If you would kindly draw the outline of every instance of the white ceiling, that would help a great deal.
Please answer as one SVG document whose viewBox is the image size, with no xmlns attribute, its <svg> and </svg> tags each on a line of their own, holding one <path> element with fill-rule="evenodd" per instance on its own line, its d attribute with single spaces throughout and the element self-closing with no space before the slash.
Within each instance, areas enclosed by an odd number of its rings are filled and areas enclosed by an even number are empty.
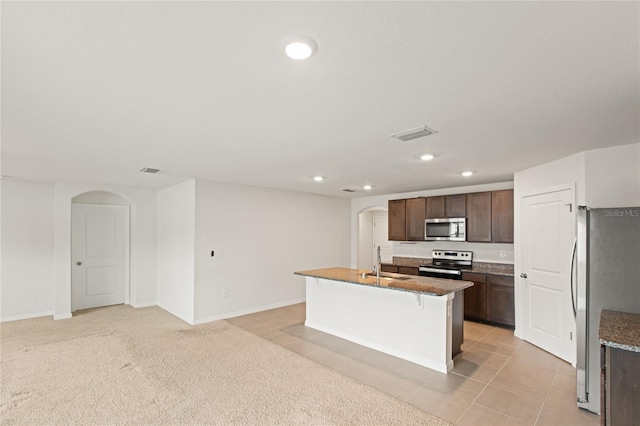
<svg viewBox="0 0 640 426">
<path fill-rule="evenodd" d="M 347 197 L 415 191 L 512 180 L 512 173 L 584 150 L 635 143 L 640 140 L 640 2 L 1 2 L 2 103 L 2 175 L 27 180 L 96 183 L 155 189 L 193 178 Z M 318 42 L 318 52 L 304 63 L 291 60 L 280 51 L 280 40 L 291 34 L 306 34 Z M 422 125 L 435 129 L 438 134 L 406 142 L 390 138 L 390 134 Z M 371 192 L 344 193 L 343 188 L 357 189 L 366 183 L 375 186 Z M 139 173 L 142 166 L 162 169 L 156 176 Z M 430 164 L 420 161 L 418 155 L 429 152 L 437 156 Z M 471 179 L 459 176 L 464 169 L 478 172 Z M 317 173 L 328 178 L 320 184 L 311 179 Z"/>
</svg>

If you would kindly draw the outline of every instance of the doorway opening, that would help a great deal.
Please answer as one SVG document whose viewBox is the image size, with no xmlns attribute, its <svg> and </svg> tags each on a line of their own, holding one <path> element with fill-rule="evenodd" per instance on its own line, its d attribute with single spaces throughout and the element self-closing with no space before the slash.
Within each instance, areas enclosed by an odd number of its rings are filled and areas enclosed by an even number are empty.
<svg viewBox="0 0 640 426">
<path fill-rule="evenodd" d="M 360 269 L 372 270 L 374 266 L 377 247 L 380 246 L 381 256 L 381 261 L 391 263 L 393 254 L 392 250 L 392 246 L 388 239 L 388 211 L 381 208 L 369 208 L 359 213 L 358 218 L 358 247 L 357 268 Z"/>
</svg>

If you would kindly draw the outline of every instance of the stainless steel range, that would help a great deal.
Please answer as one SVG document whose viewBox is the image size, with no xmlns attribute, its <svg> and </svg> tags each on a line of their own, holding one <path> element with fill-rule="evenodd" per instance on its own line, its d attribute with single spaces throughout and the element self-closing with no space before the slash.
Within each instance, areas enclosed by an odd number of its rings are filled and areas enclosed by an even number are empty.
<svg viewBox="0 0 640 426">
<path fill-rule="evenodd" d="M 472 268 L 472 263 L 473 253 L 469 251 L 439 250 L 432 250 L 432 265 L 419 265 L 419 275 L 422 276 L 460 280 L 462 279 L 462 272 Z"/>
</svg>

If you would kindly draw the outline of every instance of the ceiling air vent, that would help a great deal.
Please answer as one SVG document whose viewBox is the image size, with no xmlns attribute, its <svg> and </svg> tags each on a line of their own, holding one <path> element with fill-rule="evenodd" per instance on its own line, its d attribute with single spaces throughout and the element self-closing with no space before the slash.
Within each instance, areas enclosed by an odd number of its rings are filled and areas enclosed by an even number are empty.
<svg viewBox="0 0 640 426">
<path fill-rule="evenodd" d="M 356 190 L 347 188 L 343 189 L 342 190 L 342 191 L 351 193 L 356 192 Z"/>
<path fill-rule="evenodd" d="M 400 132 L 390 135 L 390 137 L 406 141 L 437 133 L 435 130 L 431 129 L 426 126 L 422 126 L 420 127 Z"/>
<path fill-rule="evenodd" d="M 160 170 L 155 168 L 151 168 L 145 167 L 146 168 L 142 168 L 140 171 L 144 173 L 149 173 L 154 174 L 159 172 Z"/>
</svg>

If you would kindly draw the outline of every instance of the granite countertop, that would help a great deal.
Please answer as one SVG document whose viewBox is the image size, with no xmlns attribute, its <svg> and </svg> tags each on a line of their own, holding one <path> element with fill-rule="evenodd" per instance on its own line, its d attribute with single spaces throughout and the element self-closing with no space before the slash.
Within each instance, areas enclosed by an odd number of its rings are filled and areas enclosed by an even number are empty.
<svg viewBox="0 0 640 426">
<path fill-rule="evenodd" d="M 381 273 L 380 281 L 377 285 L 375 276 L 369 276 L 362 278 L 361 273 L 369 273 L 369 270 L 352 269 L 337 267 L 321 269 L 295 272 L 296 275 L 306 276 L 362 285 L 381 287 L 397 290 L 419 293 L 434 296 L 441 296 L 456 292 L 474 285 L 469 281 L 442 279 L 427 277 L 423 277 L 389 273 Z"/>
<path fill-rule="evenodd" d="M 514 276 L 514 265 L 512 264 L 495 263 L 485 262 L 472 262 L 472 269 L 465 269 L 464 272 L 485 273 L 496 275 L 501 275 Z M 398 257 L 394 256 L 392 262 L 384 262 L 385 265 L 400 266 L 416 267 L 424 265 L 429 267 L 432 263 L 432 258 L 426 258 Z"/>
<path fill-rule="evenodd" d="M 610 347 L 636 352 L 640 352 L 640 314 L 621 312 L 606 310 L 602 310 L 601 315 L 598 335 L 600 343 Z"/>
</svg>

